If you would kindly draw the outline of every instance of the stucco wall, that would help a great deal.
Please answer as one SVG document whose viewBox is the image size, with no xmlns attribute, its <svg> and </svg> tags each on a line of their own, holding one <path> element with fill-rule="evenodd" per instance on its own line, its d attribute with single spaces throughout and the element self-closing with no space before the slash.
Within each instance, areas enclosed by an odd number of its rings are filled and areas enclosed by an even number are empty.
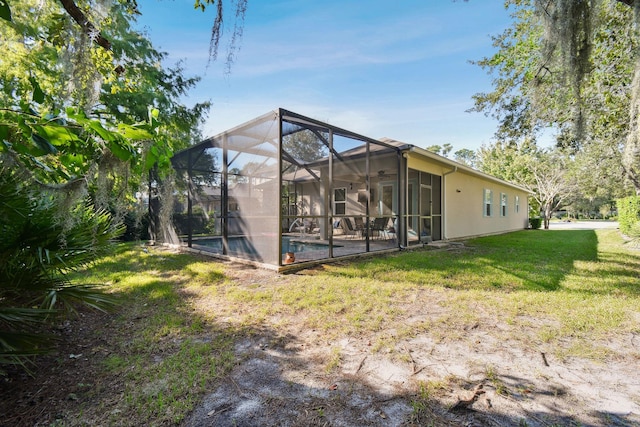
<svg viewBox="0 0 640 427">
<path fill-rule="evenodd" d="M 427 172 L 432 174 L 441 176 L 448 171 L 452 169 L 450 166 L 443 165 L 436 163 L 430 159 L 420 156 L 416 154 L 411 154 L 407 161 L 407 163 L 409 168 L 418 170 L 423 172 Z"/>
<path fill-rule="evenodd" d="M 445 222 L 444 227 L 444 238 L 453 239 L 518 230 L 526 228 L 528 221 L 528 194 L 518 189 L 476 176 L 472 176 L 463 172 L 455 172 L 445 176 L 443 189 Z M 484 189 L 492 190 L 492 216 L 486 216 L 484 212 Z M 507 211 L 505 216 L 501 215 L 500 193 L 507 194 Z M 519 209 L 516 213 L 515 197 L 519 196 Z"/>
</svg>

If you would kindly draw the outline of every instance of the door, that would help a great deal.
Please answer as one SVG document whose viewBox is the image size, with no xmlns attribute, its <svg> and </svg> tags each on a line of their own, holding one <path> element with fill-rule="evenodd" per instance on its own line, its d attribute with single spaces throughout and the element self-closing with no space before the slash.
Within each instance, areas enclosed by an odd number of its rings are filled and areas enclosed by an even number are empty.
<svg viewBox="0 0 640 427">
<path fill-rule="evenodd" d="M 378 210 L 379 216 L 392 217 L 396 215 L 397 209 L 396 184 L 391 182 L 387 183 L 380 183 L 379 188 L 380 193 Z"/>
<path fill-rule="evenodd" d="M 415 180 L 408 183 L 407 212 L 408 213 L 407 218 L 408 222 L 407 226 L 408 234 L 408 244 L 414 244 L 419 243 L 419 231 L 420 215 L 418 203 L 419 198 L 418 191 L 419 186 Z"/>
<path fill-rule="evenodd" d="M 420 227 L 419 232 L 421 241 L 427 241 L 432 239 L 432 225 L 431 221 L 432 217 L 432 191 L 431 186 L 421 185 L 420 190 Z"/>
</svg>

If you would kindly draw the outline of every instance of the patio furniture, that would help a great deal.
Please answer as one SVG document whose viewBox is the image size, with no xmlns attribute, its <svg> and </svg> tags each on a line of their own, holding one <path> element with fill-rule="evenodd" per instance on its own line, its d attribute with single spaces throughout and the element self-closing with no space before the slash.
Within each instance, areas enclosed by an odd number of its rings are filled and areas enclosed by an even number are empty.
<svg viewBox="0 0 640 427">
<path fill-rule="evenodd" d="M 305 233 L 310 234 L 316 233 L 320 231 L 319 230 L 316 225 L 315 220 L 311 219 L 305 219 L 303 220 Z"/>
<path fill-rule="evenodd" d="M 373 237 L 383 238 L 384 235 L 386 238 L 386 228 L 389 221 L 389 217 L 380 217 L 374 219 L 373 223 L 371 228 Z"/>
<path fill-rule="evenodd" d="M 341 227 L 345 236 L 353 236 L 357 235 L 357 231 L 356 230 L 353 226 L 349 218 L 342 218 L 340 222 Z"/>
<path fill-rule="evenodd" d="M 355 216 L 357 217 L 354 217 L 355 226 L 355 230 L 359 233 L 360 237 L 364 238 L 367 232 L 365 224 L 363 218 L 361 217 Z"/>
<path fill-rule="evenodd" d="M 289 232 L 297 232 L 303 235 L 319 232 L 315 223 L 312 219 L 307 219 L 297 218 L 291 225 L 289 228 Z"/>
</svg>

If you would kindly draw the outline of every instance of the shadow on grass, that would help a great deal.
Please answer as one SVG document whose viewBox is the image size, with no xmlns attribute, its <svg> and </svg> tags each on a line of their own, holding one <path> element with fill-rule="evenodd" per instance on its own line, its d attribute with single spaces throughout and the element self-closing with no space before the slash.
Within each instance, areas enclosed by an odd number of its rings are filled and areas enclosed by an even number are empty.
<svg viewBox="0 0 640 427">
<path fill-rule="evenodd" d="M 581 277 L 588 284 L 599 282 L 602 278 L 611 280 L 611 285 L 584 287 L 584 292 L 597 293 L 620 292 L 630 295 L 639 295 L 638 272 L 640 268 L 640 257 L 599 251 L 597 233 L 592 230 L 529 230 L 502 235 L 479 238 L 467 241 L 464 248 L 453 247 L 447 250 L 418 250 L 326 268 L 328 274 L 370 278 L 378 280 L 397 281 L 401 280 L 419 286 L 427 285 L 463 290 L 468 289 L 506 291 L 556 291 L 564 288 L 565 280 L 571 276 Z M 582 263 L 591 264 L 583 268 Z"/>
<path fill-rule="evenodd" d="M 194 312 L 184 285 L 194 278 L 203 283 L 216 284 L 225 278 L 221 266 L 205 264 L 206 260 L 191 255 L 146 249 L 130 244 L 118 245 L 116 253 L 100 260 L 89 270 L 76 273 L 72 279 L 78 283 L 104 283 L 119 303 L 108 313 L 79 308 L 79 316 L 54 327 L 51 333 L 59 337 L 57 352 L 37 360 L 31 377 L 17 370 L 0 383 L 0 426 L 55 425 L 173 425 L 195 406 L 202 395 L 214 381 L 226 374 L 234 363 L 233 345 L 236 331 L 214 323 Z"/>
<path fill-rule="evenodd" d="M 168 250 L 158 250 L 158 248 L 149 248 L 137 244 L 125 243 L 116 246 L 114 254 L 103 258 L 97 261 L 88 273 L 93 274 L 108 275 L 114 273 L 133 274 L 150 270 L 165 271 L 177 270 L 184 271 L 189 271 L 189 266 L 195 264 L 205 261 L 211 260 L 211 258 L 206 258 L 185 253 Z M 223 279 L 224 277 L 221 273 L 217 279 Z"/>
</svg>

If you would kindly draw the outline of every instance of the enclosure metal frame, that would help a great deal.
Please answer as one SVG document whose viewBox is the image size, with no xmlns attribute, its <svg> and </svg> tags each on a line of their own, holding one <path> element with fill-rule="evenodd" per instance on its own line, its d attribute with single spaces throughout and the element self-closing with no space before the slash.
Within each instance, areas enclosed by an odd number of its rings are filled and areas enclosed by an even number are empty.
<svg viewBox="0 0 640 427">
<path fill-rule="evenodd" d="M 283 224 L 291 215 L 283 215 L 283 163 L 296 161 L 283 150 L 283 139 L 288 135 L 284 128 L 284 124 L 297 125 L 314 132 L 324 132 L 328 133 L 327 158 L 315 162 L 314 167 L 319 165 L 328 167 L 328 179 L 326 183 L 320 182 L 319 186 L 324 189 L 324 221 L 326 226 L 337 216 L 332 201 L 334 185 L 334 169 L 336 159 L 340 159 L 341 153 L 336 152 L 334 145 L 334 138 L 339 137 L 362 143 L 363 151 L 352 155 L 364 157 L 364 184 L 367 197 L 365 215 L 367 219 L 372 218 L 372 163 L 380 149 L 386 155 L 395 156 L 396 160 L 392 170 L 395 171 L 395 194 L 397 210 L 395 215 L 398 219 L 396 227 L 395 250 L 406 245 L 405 215 L 406 194 L 403 186 L 406 182 L 406 159 L 402 154 L 412 146 L 406 145 L 396 145 L 367 137 L 290 111 L 280 108 L 190 147 L 175 154 L 171 161 L 178 172 L 186 172 L 188 182 L 186 195 L 187 199 L 187 225 L 186 245 L 190 248 L 194 247 L 193 208 L 195 193 L 193 180 L 196 172 L 194 168 L 198 160 L 208 148 L 222 149 L 222 165 L 220 186 L 222 211 L 220 217 L 222 251 L 220 255 L 229 256 L 230 221 L 229 212 L 229 150 L 238 151 L 237 147 L 230 146 L 229 139 L 243 129 L 250 129 L 254 124 L 258 125 L 267 121 L 271 118 L 277 121 L 276 147 L 273 153 L 277 164 L 278 208 L 274 215 L 277 219 L 278 228 L 274 231 L 278 239 L 278 254 L 283 253 Z M 327 234 L 328 248 L 328 259 L 337 257 L 333 229 Z M 372 252 L 371 230 L 368 220 L 363 235 L 365 244 L 363 253 Z M 275 267 L 282 268 L 286 267 L 281 255 Z M 261 147 L 255 151 L 265 152 Z M 209 171 L 215 174 L 219 171 Z"/>
</svg>

